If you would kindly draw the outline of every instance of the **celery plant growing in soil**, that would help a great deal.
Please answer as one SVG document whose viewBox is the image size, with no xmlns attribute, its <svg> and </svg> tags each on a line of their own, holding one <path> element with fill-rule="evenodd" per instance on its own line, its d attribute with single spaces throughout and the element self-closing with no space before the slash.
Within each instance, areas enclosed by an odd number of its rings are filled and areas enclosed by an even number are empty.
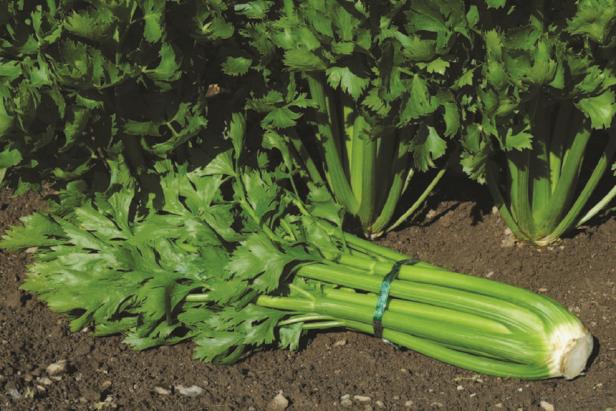
<svg viewBox="0 0 616 411">
<path fill-rule="evenodd" d="M 509 26 L 494 26 L 483 31 L 485 54 L 481 66 L 468 72 L 478 86 L 467 98 L 473 106 L 469 111 L 470 119 L 463 142 L 466 149 L 462 163 L 472 177 L 485 179 L 504 220 L 518 238 L 542 245 L 555 241 L 564 233 L 587 221 L 610 203 L 616 194 L 616 185 L 609 169 L 616 150 L 616 65 L 616 1 L 578 1 L 574 15 L 562 16 L 561 3 L 542 2 L 531 5 L 532 10 Z M 590 200 L 602 178 L 610 178 L 612 188 L 600 194 L 594 205 Z M 508 21 L 507 17 L 497 13 L 495 19 L 500 24 Z"/>
<path fill-rule="evenodd" d="M 270 143 L 276 145 L 293 163 L 292 168 L 306 170 L 307 178 L 314 183 L 326 184 L 337 201 L 358 220 L 365 235 L 374 237 L 400 225 L 417 211 L 445 173 L 447 139 L 455 136 L 459 128 L 459 111 L 452 87 L 472 48 L 473 26 L 477 23 L 478 11 L 476 6 L 466 7 L 463 1 L 416 1 L 409 5 L 382 1 L 349 3 L 323 0 L 297 1 L 282 1 L 277 18 L 264 24 L 257 21 L 241 31 L 250 47 L 249 58 L 238 55 L 235 61 L 246 61 L 248 65 L 238 65 L 232 74 L 243 75 L 254 60 L 266 64 L 254 64 L 254 70 L 264 72 L 266 90 L 255 90 L 247 107 L 263 114 L 262 127 L 267 130 Z M 416 182 L 419 173 L 429 177 L 427 183 Z M 412 191 L 414 199 L 401 201 L 406 191 Z"/>
<path fill-rule="evenodd" d="M 24 288 L 38 294 L 53 310 L 70 315 L 74 331 L 93 325 L 95 335 L 125 334 L 125 342 L 138 350 L 193 339 L 196 358 L 225 363 L 239 360 L 249 351 L 271 343 L 296 349 L 303 331 L 342 327 L 368 333 L 377 332 L 374 315 L 384 277 L 401 259 L 400 272 L 391 284 L 391 296 L 381 320 L 382 338 L 454 365 L 488 374 L 533 379 L 564 376 L 571 379 L 581 372 L 592 349 L 592 338 L 580 321 L 555 301 L 512 286 L 449 271 L 418 261 L 405 261 L 408 257 L 341 231 L 341 212 L 324 188 L 313 190 L 305 200 L 293 190 L 292 177 L 270 160 L 268 153 L 243 154 L 245 122 L 243 116 L 235 114 L 228 133 L 234 149 L 223 150 L 203 168 L 161 161 L 154 167 L 160 175 L 160 201 L 137 193 L 136 184 L 123 163 L 111 163 L 112 177 L 109 190 L 64 216 L 36 214 L 24 219 L 24 227 L 14 227 L 5 237 L 1 246 L 11 248 L 39 247 Z"/>
</svg>

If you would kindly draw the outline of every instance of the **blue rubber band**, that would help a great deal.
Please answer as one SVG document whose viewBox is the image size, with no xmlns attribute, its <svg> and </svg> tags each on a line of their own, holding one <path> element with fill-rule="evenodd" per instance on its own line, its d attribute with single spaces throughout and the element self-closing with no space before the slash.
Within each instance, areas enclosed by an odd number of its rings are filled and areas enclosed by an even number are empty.
<svg viewBox="0 0 616 411">
<path fill-rule="evenodd" d="M 373 317 L 373 327 L 374 335 L 379 338 L 382 338 L 383 329 L 382 318 L 388 303 L 390 290 L 392 281 L 396 278 L 402 265 L 415 265 L 419 260 L 415 258 L 411 258 L 409 259 L 401 260 L 394 263 L 389 273 L 383 278 Z"/>
</svg>

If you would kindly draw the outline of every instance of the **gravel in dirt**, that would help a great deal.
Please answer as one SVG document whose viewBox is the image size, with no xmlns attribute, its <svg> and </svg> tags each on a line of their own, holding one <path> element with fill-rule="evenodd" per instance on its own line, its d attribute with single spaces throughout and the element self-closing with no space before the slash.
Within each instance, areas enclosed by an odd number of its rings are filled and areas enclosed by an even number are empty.
<svg viewBox="0 0 616 411">
<path fill-rule="evenodd" d="M 482 410 L 486 409 L 527 410 L 603 410 L 616 407 L 616 233 L 616 220 L 612 218 L 549 247 L 541 248 L 512 242 L 497 214 L 491 213 L 491 205 L 478 206 L 471 191 L 455 200 L 442 199 L 419 224 L 388 235 L 382 243 L 423 259 L 457 271 L 471 273 L 528 288 L 559 300 L 583 320 L 597 338 L 599 348 L 586 375 L 571 381 L 560 379 L 534 382 L 482 376 L 447 365 L 408 351 L 400 350 L 373 337 L 349 332 L 318 333 L 308 337 L 300 351 L 264 350 L 230 367 L 205 364 L 191 359 L 191 345 L 187 344 L 135 353 L 122 343 L 120 337 L 95 338 L 88 332 L 71 333 L 65 319 L 50 312 L 44 304 L 18 288 L 25 275 L 30 254 L 0 251 L 0 410 L 139 409 L 184 410 L 266 410 L 279 395 L 276 405 L 289 410 L 381 409 L 394 410 Z M 0 234 L 20 218 L 45 205 L 34 193 L 14 199 L 6 189 L 0 195 Z M 184 395 L 179 387 L 184 388 L 199 395 Z M 64 366 L 48 368 L 64 359 Z"/>
</svg>

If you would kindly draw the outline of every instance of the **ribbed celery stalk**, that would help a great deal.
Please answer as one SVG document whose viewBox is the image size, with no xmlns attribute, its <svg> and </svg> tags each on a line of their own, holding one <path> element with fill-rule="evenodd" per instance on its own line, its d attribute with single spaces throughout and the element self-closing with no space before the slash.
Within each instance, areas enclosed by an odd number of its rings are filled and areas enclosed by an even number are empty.
<svg viewBox="0 0 616 411">
<path fill-rule="evenodd" d="M 403 265 L 391 286 L 390 299 L 382 321 L 385 339 L 428 356 L 457 366 L 486 374 L 531 379 L 559 377 L 574 378 L 582 372 L 593 349 L 593 338 L 582 323 L 557 302 L 526 290 L 482 278 L 451 272 L 426 264 L 420 263 L 415 265 Z M 296 276 L 309 280 L 315 280 L 322 284 L 318 291 L 308 289 L 288 297 L 260 296 L 257 300 L 257 305 L 289 311 L 291 316 L 287 323 L 301 322 L 306 329 L 320 329 L 334 327 L 344 327 L 366 333 L 373 333 L 373 316 L 383 277 L 393 268 L 392 260 L 370 258 L 366 255 L 350 254 L 342 257 L 336 262 L 313 263 L 302 265 L 296 270 Z"/>
<path fill-rule="evenodd" d="M 355 102 L 338 90 L 334 90 L 328 85 L 324 76 L 317 73 L 306 74 L 311 97 L 318 109 L 316 138 L 321 156 L 320 160 L 307 159 L 308 152 L 303 145 L 308 143 L 298 138 L 292 139 L 293 151 L 301 154 L 307 165 L 320 164 L 323 177 L 315 176 L 314 167 L 308 170 L 310 178 L 314 181 L 326 181 L 334 198 L 350 214 L 357 218 L 366 236 L 374 238 L 402 224 L 416 212 L 444 175 L 445 169 L 438 171 L 431 181 L 417 198 L 401 215 L 394 220 L 397 208 L 413 173 L 410 157 L 410 143 L 416 130 L 412 128 L 396 131 L 392 127 L 376 126 L 363 117 Z"/>
<path fill-rule="evenodd" d="M 574 378 L 582 372 L 593 349 L 593 340 L 588 330 L 575 316 L 554 300 L 517 287 L 474 276 L 457 273 L 419 261 L 415 263 L 400 266 L 397 277 L 391 284 L 387 309 L 382 319 L 384 339 L 445 362 L 486 374 L 532 379 L 559 377 Z M 373 333 L 373 318 L 379 293 L 385 276 L 391 272 L 396 262 L 407 258 L 403 254 L 348 234 L 341 235 L 349 250 L 334 261 L 327 260 L 302 264 L 295 269 L 295 276 L 304 280 L 293 287 L 303 289 L 288 296 L 259 296 L 257 304 L 290 312 L 290 317 L 285 323 L 301 322 L 306 329 L 344 327 L 366 333 Z M 319 287 L 305 287 L 312 281 L 318 282 Z"/>
</svg>

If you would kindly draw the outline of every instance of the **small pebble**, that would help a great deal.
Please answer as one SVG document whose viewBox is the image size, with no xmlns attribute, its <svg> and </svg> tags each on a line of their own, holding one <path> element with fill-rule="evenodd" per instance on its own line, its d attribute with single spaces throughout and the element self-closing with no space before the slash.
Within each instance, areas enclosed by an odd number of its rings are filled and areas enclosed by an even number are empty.
<svg viewBox="0 0 616 411">
<path fill-rule="evenodd" d="M 545 411 L 554 411 L 555 409 L 553 405 L 553 404 L 550 403 L 542 400 L 540 403 L 540 407 Z"/>
<path fill-rule="evenodd" d="M 178 393 L 185 396 L 192 397 L 196 397 L 202 394 L 204 390 L 200 387 L 195 385 L 189 386 L 191 387 L 186 387 L 182 385 L 178 385 L 174 387 Z"/>
<path fill-rule="evenodd" d="M 67 361 L 65 360 L 60 360 L 56 362 L 48 365 L 46 369 L 48 375 L 51 376 L 57 376 L 62 374 L 66 372 L 67 366 Z"/>
<path fill-rule="evenodd" d="M 341 396 L 340 399 L 341 400 L 350 399 L 350 394 L 345 394 Z"/>
<path fill-rule="evenodd" d="M 349 398 L 344 398 L 346 399 L 342 399 L 340 403 L 342 407 L 350 407 L 354 404 L 353 403 Z"/>
<path fill-rule="evenodd" d="M 20 392 L 16 389 L 14 388 L 12 388 L 7 390 L 7 394 L 12 398 L 15 400 L 18 400 L 22 398 L 22 396 Z"/>
<path fill-rule="evenodd" d="M 386 407 L 385 406 L 383 402 L 384 401 L 377 400 L 375 403 L 377 407 L 382 408 Z"/>
<path fill-rule="evenodd" d="M 462 385 L 459 385 L 456 387 L 457 391 L 461 391 L 465 389 L 464 388 Z"/>
<path fill-rule="evenodd" d="M 268 405 L 267 407 L 267 411 L 284 411 L 289 405 L 289 400 L 284 396 L 282 391 L 280 391 L 272 400 Z"/>
<path fill-rule="evenodd" d="M 52 384 L 53 384 L 53 382 L 50 378 L 46 377 L 40 377 L 39 379 L 38 377 L 38 382 L 44 385 L 48 386 Z"/>
<path fill-rule="evenodd" d="M 405 407 L 410 408 L 412 407 L 414 403 L 413 402 L 412 400 L 407 400 L 405 403 Z"/>
<path fill-rule="evenodd" d="M 338 347 L 345 346 L 347 343 L 346 339 L 342 339 L 337 341 L 333 344 L 333 347 Z"/>
<path fill-rule="evenodd" d="M 494 407 L 498 408 L 502 408 L 504 407 L 502 403 L 498 403 L 494 405 L 496 406 Z"/>
<path fill-rule="evenodd" d="M 492 271 L 488 272 L 485 276 L 488 278 L 491 278 L 495 273 L 494 271 Z"/>
<path fill-rule="evenodd" d="M 512 236 L 508 236 L 504 238 L 503 238 L 501 242 L 501 247 L 506 248 L 510 248 L 515 246 L 515 240 Z"/>
<path fill-rule="evenodd" d="M 160 395 L 167 395 L 171 394 L 171 391 L 162 387 L 158 386 L 153 387 L 153 391 Z"/>
<path fill-rule="evenodd" d="M 361 402 L 369 402 L 371 401 L 371 397 L 367 396 L 359 395 L 355 395 L 354 398 L 356 401 Z"/>
</svg>

